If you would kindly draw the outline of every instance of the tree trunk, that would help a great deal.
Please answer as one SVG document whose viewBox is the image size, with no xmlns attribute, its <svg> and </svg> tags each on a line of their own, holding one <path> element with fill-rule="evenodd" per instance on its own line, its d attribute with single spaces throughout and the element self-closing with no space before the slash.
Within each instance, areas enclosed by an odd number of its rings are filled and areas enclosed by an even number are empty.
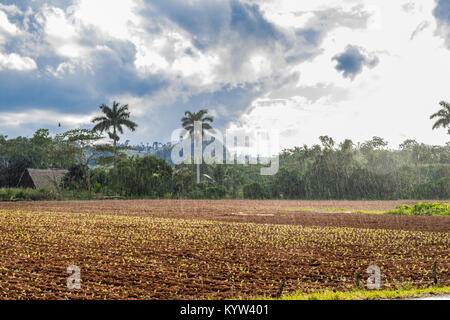
<svg viewBox="0 0 450 320">
<path fill-rule="evenodd" d="M 202 147 L 199 151 L 198 148 L 200 148 L 200 147 L 202 143 L 201 136 L 201 130 L 199 133 L 197 129 L 198 123 L 199 122 L 195 122 L 194 124 L 194 128 L 195 128 L 193 133 L 195 141 L 194 146 L 194 163 L 198 164 L 197 165 L 196 171 L 197 169 L 197 184 L 200 184 L 201 180 L 200 169 L 200 165 L 202 161 Z M 200 154 L 197 153 L 200 151 Z"/>
<path fill-rule="evenodd" d="M 89 162 L 87 162 L 84 166 L 83 164 L 83 169 L 85 176 L 86 186 L 88 191 L 91 191 L 91 183 L 89 171 Z"/>
<path fill-rule="evenodd" d="M 200 164 L 197 164 L 197 184 L 200 184 Z"/>
<path fill-rule="evenodd" d="M 117 141 L 116 139 L 117 135 L 116 131 L 116 127 L 114 125 L 114 134 L 113 139 L 114 155 L 113 164 L 114 168 L 116 167 L 117 153 Z"/>
</svg>

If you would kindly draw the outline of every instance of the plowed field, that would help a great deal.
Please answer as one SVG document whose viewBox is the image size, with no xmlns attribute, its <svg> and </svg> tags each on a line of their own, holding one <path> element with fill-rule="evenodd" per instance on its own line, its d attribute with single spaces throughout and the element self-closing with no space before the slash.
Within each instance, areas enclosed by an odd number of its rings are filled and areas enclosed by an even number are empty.
<svg viewBox="0 0 450 320">
<path fill-rule="evenodd" d="M 359 275 L 361 288 L 365 286 L 368 276 L 366 269 L 372 264 L 381 269 L 381 289 L 399 286 L 427 287 L 433 283 L 432 269 L 435 261 L 439 283 L 450 286 L 450 217 L 422 217 L 348 213 L 355 210 L 389 210 L 400 204 L 413 204 L 407 201 L 368 202 L 332 201 L 198 201 L 144 200 L 139 201 L 115 201 L 0 203 L 0 299 L 187 299 L 247 297 L 258 295 L 276 296 L 281 281 L 285 280 L 284 292 L 311 291 L 322 289 L 351 290 L 355 288 L 355 274 Z M 81 290 L 69 290 L 66 285 L 68 277 L 67 268 L 72 265 L 78 266 L 81 271 Z M 317 212 L 306 212 L 305 207 Z"/>
</svg>

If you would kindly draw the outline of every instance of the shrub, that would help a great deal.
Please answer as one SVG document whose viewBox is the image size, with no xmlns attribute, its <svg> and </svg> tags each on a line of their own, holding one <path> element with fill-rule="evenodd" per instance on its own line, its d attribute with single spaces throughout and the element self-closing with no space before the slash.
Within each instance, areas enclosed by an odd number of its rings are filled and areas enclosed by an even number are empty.
<svg viewBox="0 0 450 320">
<path fill-rule="evenodd" d="M 172 178 L 173 168 L 164 160 L 152 156 L 148 157 L 134 157 L 120 160 L 113 169 L 110 170 L 109 179 L 109 187 L 115 192 L 123 196 L 132 197 L 152 197 L 157 198 L 173 191 Z"/>
<path fill-rule="evenodd" d="M 201 199 L 205 198 L 205 196 L 203 192 L 198 188 L 196 188 L 187 195 L 188 198 L 191 199 Z"/>
<path fill-rule="evenodd" d="M 390 214 L 405 215 L 410 215 L 433 216 L 450 216 L 450 205 L 446 203 L 418 203 L 412 206 L 404 205 L 399 206 L 394 210 L 386 212 Z"/>
<path fill-rule="evenodd" d="M 254 183 L 244 186 L 243 190 L 243 194 L 245 199 L 265 199 L 266 197 L 266 193 L 263 187 L 259 183 L 255 182 Z"/>
<path fill-rule="evenodd" d="M 206 197 L 210 199 L 220 199 L 225 197 L 227 192 L 226 188 L 223 186 L 219 186 L 215 187 L 207 187 L 206 192 Z"/>
<path fill-rule="evenodd" d="M 25 189 L 18 189 L 9 188 L 5 189 L 0 189 L 0 201 L 33 201 L 50 200 L 54 200 L 58 199 L 58 195 L 51 191 L 47 190 Z"/>
</svg>

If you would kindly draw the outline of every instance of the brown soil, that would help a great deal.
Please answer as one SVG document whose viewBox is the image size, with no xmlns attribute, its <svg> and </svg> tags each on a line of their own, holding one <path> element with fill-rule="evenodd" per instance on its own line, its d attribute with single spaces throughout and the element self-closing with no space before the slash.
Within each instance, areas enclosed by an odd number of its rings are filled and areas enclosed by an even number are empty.
<svg viewBox="0 0 450 320">
<path fill-rule="evenodd" d="M 409 285 L 424 287 L 432 284 L 432 265 L 437 261 L 437 274 L 441 284 L 450 285 L 450 217 L 421 217 L 333 213 L 324 213 L 330 209 L 363 210 L 389 210 L 400 204 L 411 204 L 415 202 L 400 201 L 203 201 L 144 200 L 140 201 L 104 201 L 0 203 L 0 299 L 179 299 L 247 297 L 257 295 L 276 295 L 281 279 L 286 279 L 285 292 L 304 291 L 324 289 L 350 290 L 355 288 L 355 274 L 359 275 L 363 287 L 369 275 L 365 271 L 370 264 L 381 268 L 382 288 Z M 67 268 L 70 264 L 81 267 L 82 290 L 67 290 Z M 320 213 L 303 213 L 306 208 L 319 209 Z"/>
<path fill-rule="evenodd" d="M 14 209 L 38 212 L 77 212 L 116 215 L 156 217 L 165 218 L 200 219 L 231 222 L 246 222 L 276 224 L 284 224 L 310 226 L 327 226 L 363 228 L 421 231 L 450 232 L 450 219 L 444 217 L 402 216 L 336 212 L 332 214 L 328 211 L 338 211 L 344 209 L 348 212 L 360 210 L 369 211 L 385 211 L 393 209 L 402 204 L 412 205 L 418 202 L 409 200 L 405 201 L 285 201 L 211 200 L 152 200 L 112 201 L 81 201 L 59 202 L 9 202 L 0 203 L 0 209 Z M 320 212 L 306 212 L 309 208 Z"/>
</svg>

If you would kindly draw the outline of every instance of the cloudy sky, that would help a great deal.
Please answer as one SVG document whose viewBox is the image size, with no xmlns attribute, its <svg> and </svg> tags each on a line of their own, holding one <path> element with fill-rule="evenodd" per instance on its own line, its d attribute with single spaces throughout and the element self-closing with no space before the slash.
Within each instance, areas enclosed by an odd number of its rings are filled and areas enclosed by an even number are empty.
<svg viewBox="0 0 450 320">
<path fill-rule="evenodd" d="M 140 126 L 136 133 L 126 133 L 133 143 L 170 140 L 171 132 L 178 127 L 184 111 L 208 108 L 215 117 L 218 128 L 238 127 L 278 129 L 281 135 L 281 147 L 317 143 L 319 135 L 329 135 L 340 141 L 347 138 L 362 142 L 376 135 L 389 139 L 393 148 L 409 137 L 431 144 L 444 144 L 448 139 L 445 130 L 432 131 L 429 116 L 439 108 L 439 100 L 450 100 L 450 0 L 303 0 L 114 0 L 0 0 L 0 133 L 11 136 L 30 135 L 38 128 L 48 128 L 54 133 L 78 127 L 88 127 L 100 104 L 108 104 L 115 100 L 129 104 L 134 119 Z"/>
</svg>

